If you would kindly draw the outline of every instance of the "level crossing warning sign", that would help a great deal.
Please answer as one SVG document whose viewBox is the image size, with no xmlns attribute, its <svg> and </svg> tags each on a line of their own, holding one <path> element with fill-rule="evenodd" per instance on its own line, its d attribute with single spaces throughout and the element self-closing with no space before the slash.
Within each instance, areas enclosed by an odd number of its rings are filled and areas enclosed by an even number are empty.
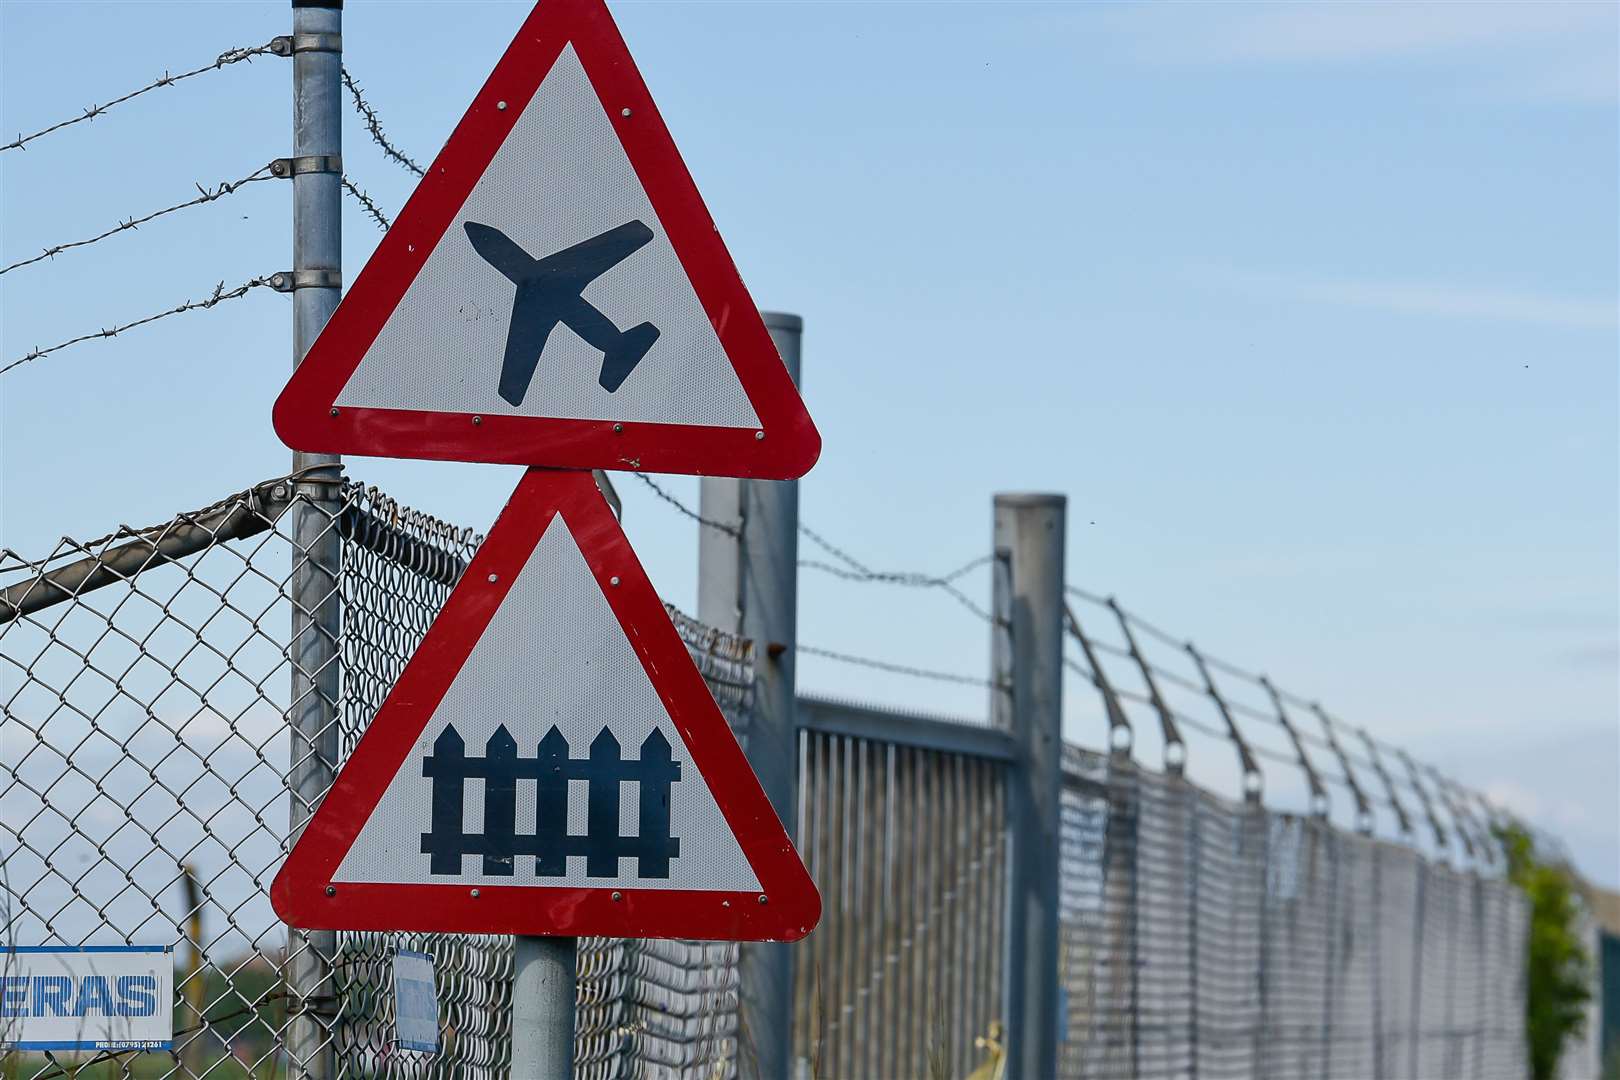
<svg viewBox="0 0 1620 1080">
<path fill-rule="evenodd" d="M 545 0 L 538 4 L 280 396 L 272 413 L 278 435 L 297 450 L 576 468 L 626 469 L 783 479 L 805 474 L 819 455 L 820 438 L 602 0 Z"/>
<path fill-rule="evenodd" d="M 610 509 L 587 472 L 530 469 L 295 846 L 271 890 L 272 903 L 283 920 L 301 927 L 439 932 L 795 940 L 819 921 L 820 897 Z"/>
</svg>

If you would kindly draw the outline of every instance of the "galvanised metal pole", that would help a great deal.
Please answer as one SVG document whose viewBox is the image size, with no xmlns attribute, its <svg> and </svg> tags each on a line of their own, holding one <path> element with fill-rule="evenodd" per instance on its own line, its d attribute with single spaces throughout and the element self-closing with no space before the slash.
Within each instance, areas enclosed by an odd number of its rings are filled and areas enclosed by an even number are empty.
<svg viewBox="0 0 1620 1080">
<path fill-rule="evenodd" d="M 1060 936 L 1059 927 L 1064 569 L 1066 498 L 1055 494 L 997 494 L 994 499 L 993 550 L 1006 553 L 1011 572 L 995 576 L 993 611 L 1007 618 L 1009 626 L 992 628 L 992 673 L 1005 687 L 992 694 L 992 720 L 1013 735 L 1016 761 L 1008 771 L 1008 821 L 1011 855 L 1008 872 L 1008 912 L 1005 947 L 1006 1080 L 1045 1080 L 1056 1075 Z"/>
<path fill-rule="evenodd" d="M 339 657 L 340 459 L 332 455 L 295 453 L 293 463 L 298 498 L 293 505 L 294 561 L 289 593 L 292 603 L 290 724 L 291 838 L 295 838 L 331 784 L 339 750 Z M 294 364 L 300 363 L 339 302 L 341 283 L 341 0 L 293 0 L 293 175 L 294 225 L 293 256 Z M 290 1076 L 327 1080 L 335 1075 L 335 1052 L 330 1025 L 335 988 L 332 965 L 336 935 L 331 931 L 305 933 L 289 930 L 288 977 L 297 1007 L 287 1029 Z"/>
<path fill-rule="evenodd" d="M 512 1057 L 510 1075 L 514 1080 L 569 1080 L 573 1073 L 576 988 L 577 938 L 522 936 L 515 937 L 515 970 L 512 1005 Z"/>
<path fill-rule="evenodd" d="M 743 747 L 763 789 L 791 837 L 797 820 L 797 779 L 798 741 L 795 710 L 795 672 L 798 530 L 798 484 L 794 481 L 751 481 L 705 477 L 701 483 L 700 515 L 710 521 L 737 525 L 738 537 L 707 526 L 700 529 L 698 616 L 707 624 L 742 635 L 755 641 L 755 706 Z M 745 1075 L 763 1080 L 790 1080 L 792 1061 L 793 995 L 793 947 L 784 943 L 745 943 L 740 950 L 740 1002 L 746 1035 L 738 1056 Z M 766 312 L 762 316 L 795 384 L 800 383 L 802 319 L 796 315 Z"/>
</svg>

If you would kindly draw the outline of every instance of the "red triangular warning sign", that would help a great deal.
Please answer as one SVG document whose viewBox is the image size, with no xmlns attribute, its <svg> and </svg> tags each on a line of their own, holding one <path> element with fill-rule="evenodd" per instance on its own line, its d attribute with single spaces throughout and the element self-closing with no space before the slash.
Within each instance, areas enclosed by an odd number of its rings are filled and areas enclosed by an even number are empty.
<svg viewBox="0 0 1620 1080">
<path fill-rule="evenodd" d="M 273 415 L 276 431 L 291 447 L 307 451 L 582 468 L 626 469 L 783 479 L 804 475 L 819 455 L 820 438 L 602 0 L 540 0 L 278 400 Z"/>
<path fill-rule="evenodd" d="M 531 469 L 524 478 L 296 844 L 270 890 L 274 909 L 287 923 L 305 928 L 436 932 L 797 940 L 819 921 L 820 897 L 666 612 L 589 473 Z"/>
</svg>

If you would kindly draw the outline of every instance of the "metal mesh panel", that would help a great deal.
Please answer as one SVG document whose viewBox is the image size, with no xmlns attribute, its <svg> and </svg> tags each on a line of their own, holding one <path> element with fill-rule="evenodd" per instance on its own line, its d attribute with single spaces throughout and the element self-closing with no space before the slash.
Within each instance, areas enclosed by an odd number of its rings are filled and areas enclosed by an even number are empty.
<svg viewBox="0 0 1620 1080">
<path fill-rule="evenodd" d="M 9 941 L 32 944 L 177 943 L 175 1054 L 112 1054 L 106 1075 L 151 1077 L 285 1075 L 292 1058 L 335 1076 L 504 1077 L 509 1059 L 510 938 L 443 935 L 288 934 L 269 906 L 267 889 L 286 851 L 291 811 L 290 762 L 305 776 L 334 765 L 352 749 L 466 565 L 480 538 L 399 506 L 377 490 L 349 484 L 311 500 L 278 479 L 153 529 L 121 531 L 87 544 L 65 540 L 42 560 L 0 551 L 0 768 L 7 778 L 0 796 L 1 891 Z M 733 945 L 588 939 L 581 941 L 577 1073 L 583 1077 L 732 1075 L 737 1051 L 736 951 Z M 435 958 L 444 1050 L 434 1058 L 394 1050 L 391 957 L 397 947 L 419 948 Z M 752 658 L 749 644 L 673 612 L 682 636 L 732 723 L 744 724 L 751 706 Z M 16 1053 L 7 1059 L 8 1077 L 43 1080 L 84 1062 Z M 336 728 L 293 739 L 287 716 L 331 701 Z M 294 556 L 338 569 L 307 575 L 314 587 L 293 593 Z M 319 617 L 334 601 L 342 612 L 336 639 Z M 312 806 L 319 788 L 298 797 Z"/>
<path fill-rule="evenodd" d="M 823 922 L 797 949 L 794 1048 L 816 1077 L 886 1077 L 966 1074 L 979 1057 L 974 1038 L 987 1036 L 1000 1011 L 1003 915 L 1006 882 L 1005 797 L 1001 764 L 983 759 L 864 738 L 801 731 L 799 848 L 824 900 Z"/>
<path fill-rule="evenodd" d="M 1315 1076 L 1351 1078 L 1522 1077 L 1528 1068 L 1523 1049 L 1522 981 L 1527 913 L 1522 895 L 1504 881 L 1449 868 L 1399 846 L 1339 831 L 1319 821 L 1220 800 L 1176 776 L 1151 773 L 1130 762 L 1066 747 L 1062 867 L 1064 1021 L 1060 1028 L 1060 1076 L 1080 1078 L 1285 1077 Z"/>
</svg>

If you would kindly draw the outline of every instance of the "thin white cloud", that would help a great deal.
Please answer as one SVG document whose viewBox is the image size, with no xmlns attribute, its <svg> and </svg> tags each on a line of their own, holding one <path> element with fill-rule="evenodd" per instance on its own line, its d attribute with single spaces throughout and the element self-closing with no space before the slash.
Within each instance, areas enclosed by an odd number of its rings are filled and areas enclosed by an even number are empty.
<svg viewBox="0 0 1620 1080">
<path fill-rule="evenodd" d="M 1528 323 L 1578 329 L 1611 329 L 1620 323 L 1620 303 L 1614 298 L 1564 297 L 1487 287 L 1463 286 L 1416 281 L 1324 279 L 1304 275 L 1205 267 L 1196 274 L 1206 284 L 1257 297 L 1415 315 Z"/>
<path fill-rule="evenodd" d="M 1584 805 L 1577 799 L 1562 794 L 1548 795 L 1534 790 L 1514 780 L 1499 780 L 1485 788 L 1487 798 L 1525 820 L 1551 827 L 1572 830 L 1588 824 L 1589 815 Z"/>
<path fill-rule="evenodd" d="M 1520 48 L 1575 38 L 1616 28 L 1614 9 L 1605 3 L 1555 3 L 1538 0 L 1530 3 L 1456 3 L 1452 2 L 1279 4 L 1246 6 L 1205 42 L 1210 56 L 1232 59 L 1292 62 L 1312 62 L 1409 56 L 1478 49 L 1482 46 Z"/>
<path fill-rule="evenodd" d="M 1393 2 L 1153 4 L 1109 9 L 1112 23 L 1141 61 L 1182 65 L 1253 66 L 1283 65 L 1346 66 L 1374 63 L 1440 64 L 1458 85 L 1483 94 L 1544 101 L 1615 102 L 1620 74 L 1620 17 L 1614 4 L 1597 0 L 1589 2 Z"/>
</svg>

